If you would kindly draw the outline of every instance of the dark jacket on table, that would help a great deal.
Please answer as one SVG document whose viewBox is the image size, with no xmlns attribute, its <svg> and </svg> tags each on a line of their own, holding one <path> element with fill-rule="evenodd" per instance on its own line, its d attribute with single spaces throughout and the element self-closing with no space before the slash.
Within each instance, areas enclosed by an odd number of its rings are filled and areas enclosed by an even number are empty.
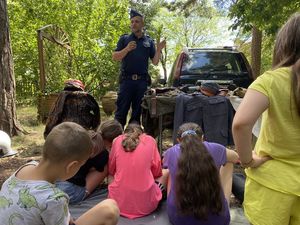
<svg viewBox="0 0 300 225">
<path fill-rule="evenodd" d="M 206 141 L 218 143 L 224 145 L 224 146 L 233 144 L 233 140 L 231 128 L 234 114 L 234 110 L 230 102 L 230 100 L 223 96 L 218 95 L 214 96 L 208 97 L 200 93 L 196 93 L 192 94 L 183 94 L 176 97 L 176 103 L 174 117 L 173 138 L 173 142 L 176 143 L 177 131 L 180 125 L 187 122 L 192 122 L 196 123 L 202 127 L 204 133 L 204 137 Z"/>
</svg>

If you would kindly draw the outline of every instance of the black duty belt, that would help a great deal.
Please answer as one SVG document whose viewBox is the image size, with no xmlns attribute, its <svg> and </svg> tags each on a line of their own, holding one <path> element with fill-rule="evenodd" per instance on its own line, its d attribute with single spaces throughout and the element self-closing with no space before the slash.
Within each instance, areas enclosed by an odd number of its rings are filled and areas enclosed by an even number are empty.
<svg viewBox="0 0 300 225">
<path fill-rule="evenodd" d="M 146 80 L 147 76 L 145 75 L 131 74 L 133 75 L 126 75 L 122 74 L 122 79 L 133 80 Z"/>
</svg>

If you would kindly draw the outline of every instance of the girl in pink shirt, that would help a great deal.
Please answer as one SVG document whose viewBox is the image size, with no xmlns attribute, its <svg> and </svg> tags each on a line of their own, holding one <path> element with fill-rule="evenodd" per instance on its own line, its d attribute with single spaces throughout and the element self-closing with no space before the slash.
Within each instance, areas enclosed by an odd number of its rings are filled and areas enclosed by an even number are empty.
<svg viewBox="0 0 300 225">
<path fill-rule="evenodd" d="M 117 202 L 120 209 L 120 214 L 131 219 L 148 215 L 156 209 L 162 197 L 162 192 L 166 183 L 167 171 L 164 176 L 162 176 L 161 159 L 157 147 L 156 141 L 150 136 L 145 134 L 140 126 L 136 124 L 130 124 L 125 130 L 124 134 L 119 136 L 114 140 L 109 158 L 109 174 L 113 176 L 114 178 L 108 188 L 109 192 L 109 198 L 113 199 Z"/>
</svg>

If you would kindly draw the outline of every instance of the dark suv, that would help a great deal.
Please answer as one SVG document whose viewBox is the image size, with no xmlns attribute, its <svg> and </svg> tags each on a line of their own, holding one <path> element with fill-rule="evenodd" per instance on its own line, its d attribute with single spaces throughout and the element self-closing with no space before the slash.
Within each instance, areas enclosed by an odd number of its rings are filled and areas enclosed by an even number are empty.
<svg viewBox="0 0 300 225">
<path fill-rule="evenodd" d="M 172 68 L 172 70 L 168 80 L 168 85 L 173 86 L 178 86 L 187 85 L 191 86 L 195 85 L 199 85 L 203 82 L 217 82 L 221 87 L 226 88 L 231 84 L 240 87 L 247 88 L 253 80 L 251 67 L 243 53 L 238 51 L 231 47 L 224 47 L 222 48 L 191 48 L 186 50 L 179 54 Z"/>
</svg>

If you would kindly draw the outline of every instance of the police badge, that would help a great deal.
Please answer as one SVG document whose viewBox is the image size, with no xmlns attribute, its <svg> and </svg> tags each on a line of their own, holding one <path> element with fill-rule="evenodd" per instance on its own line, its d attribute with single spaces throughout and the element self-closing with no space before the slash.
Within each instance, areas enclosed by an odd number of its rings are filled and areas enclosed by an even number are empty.
<svg viewBox="0 0 300 225">
<path fill-rule="evenodd" d="M 147 48 L 150 47 L 150 42 L 148 40 L 144 40 L 143 42 L 143 46 Z"/>
</svg>

